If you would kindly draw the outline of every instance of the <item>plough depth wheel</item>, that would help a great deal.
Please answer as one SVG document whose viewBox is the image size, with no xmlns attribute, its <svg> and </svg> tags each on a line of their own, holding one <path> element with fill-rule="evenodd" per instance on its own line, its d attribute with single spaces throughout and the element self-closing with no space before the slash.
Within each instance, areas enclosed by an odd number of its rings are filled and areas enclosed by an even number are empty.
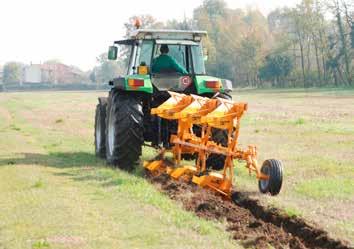
<svg viewBox="0 0 354 249">
<path fill-rule="evenodd" d="M 261 193 L 268 193 L 268 192 L 272 195 L 277 195 L 280 191 L 282 185 L 283 177 L 283 171 L 282 162 L 278 160 L 274 159 L 269 159 L 265 161 L 264 162 L 261 168 L 261 172 L 269 177 L 268 179 L 260 179 L 258 183 L 259 189 Z"/>
</svg>

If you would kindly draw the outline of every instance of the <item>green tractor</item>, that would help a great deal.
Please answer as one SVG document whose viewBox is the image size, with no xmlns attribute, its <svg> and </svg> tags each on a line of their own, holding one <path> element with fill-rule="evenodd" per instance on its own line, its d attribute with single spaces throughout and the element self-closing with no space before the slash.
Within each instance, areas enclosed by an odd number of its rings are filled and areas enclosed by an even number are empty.
<svg viewBox="0 0 354 249">
<path fill-rule="evenodd" d="M 122 169 L 131 170 L 136 166 L 142 153 L 142 146 L 149 144 L 156 148 L 170 148 L 171 144 L 169 140 L 171 134 L 177 134 L 177 124 L 150 114 L 151 108 L 157 107 L 170 97 L 168 91 L 172 91 L 187 94 L 193 94 L 211 98 L 222 98 L 231 99 L 232 85 L 231 81 L 206 75 L 204 62 L 207 58 L 207 53 L 203 50 L 202 42 L 206 37 L 207 33 L 203 31 L 163 30 L 135 29 L 131 34 L 128 39 L 115 41 L 113 46 L 109 46 L 108 59 L 115 60 L 119 57 L 121 63 L 125 63 L 126 75 L 113 79 L 108 83 L 112 86 L 108 97 L 100 97 L 96 110 L 95 121 L 95 149 L 96 155 L 107 160 L 109 164 L 116 165 Z M 217 170 L 223 168 L 224 162 L 224 156 L 211 154 L 208 158 L 207 167 Z M 213 129 L 211 140 L 227 146 L 227 135 L 225 131 Z M 193 155 L 185 154 L 184 159 L 193 159 Z M 194 127 L 195 134 L 200 133 L 200 127 Z"/>
</svg>

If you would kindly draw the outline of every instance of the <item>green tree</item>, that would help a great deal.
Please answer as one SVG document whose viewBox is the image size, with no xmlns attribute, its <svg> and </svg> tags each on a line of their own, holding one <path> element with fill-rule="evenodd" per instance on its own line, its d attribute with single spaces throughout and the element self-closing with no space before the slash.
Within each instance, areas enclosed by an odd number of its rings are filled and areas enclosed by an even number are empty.
<svg viewBox="0 0 354 249">
<path fill-rule="evenodd" d="M 183 30 L 193 30 L 195 27 L 195 21 L 192 19 L 186 18 L 186 17 L 182 20 L 184 21 L 179 21 L 175 19 L 169 20 L 168 20 L 164 26 L 164 28 L 170 29 Z"/>
<path fill-rule="evenodd" d="M 264 80 L 269 81 L 269 80 L 273 81 L 271 86 L 283 87 L 285 86 L 284 81 L 285 77 L 289 76 L 293 68 L 293 64 L 290 56 L 288 55 L 269 55 L 265 57 L 265 64 L 260 68 L 259 73 L 261 79 Z"/>
<path fill-rule="evenodd" d="M 243 72 L 246 77 L 246 81 L 248 86 L 256 87 L 257 85 L 258 77 L 259 61 L 259 53 L 261 46 L 261 44 L 259 40 L 253 35 L 252 35 L 243 39 L 241 42 L 240 48 L 238 53 L 239 55 L 239 59 L 243 62 L 239 65 Z"/>
<path fill-rule="evenodd" d="M 346 79 L 349 85 L 352 85 L 351 70 L 351 60 L 348 48 L 348 41 L 345 28 L 346 28 L 344 22 L 343 24 L 342 9 L 340 8 L 345 8 L 345 4 L 344 7 L 341 6 L 338 0 L 334 0 L 334 10 L 336 18 L 337 25 L 338 27 L 340 46 L 340 56 L 343 56 Z"/>
<path fill-rule="evenodd" d="M 92 83 L 96 83 L 96 72 L 97 68 L 95 68 L 89 72 L 89 79 Z"/>
<path fill-rule="evenodd" d="M 271 44 L 271 38 L 267 24 L 267 20 L 260 11 L 256 10 L 249 9 L 243 19 L 243 24 L 245 31 L 243 31 L 243 35 L 240 39 L 240 43 L 237 47 L 236 51 L 240 61 L 237 66 L 242 69 L 244 76 L 245 74 L 246 79 L 245 79 L 248 86 L 257 87 L 260 83 L 258 73 L 264 56 L 269 48 Z"/>
<path fill-rule="evenodd" d="M 270 43 L 268 27 L 266 18 L 257 10 L 252 10 L 244 11 L 240 9 L 229 9 L 224 1 L 220 0 L 205 0 L 202 5 L 194 10 L 194 15 L 195 23 L 197 28 L 208 32 L 208 39 L 204 43 L 209 52 L 209 56 L 206 67 L 208 73 L 224 78 L 233 80 L 236 85 L 243 86 L 257 86 L 258 82 L 258 69 L 265 53 Z"/>
<path fill-rule="evenodd" d="M 350 32 L 351 36 L 351 46 L 353 50 L 354 48 L 354 23 L 352 20 L 351 25 L 351 34 Z"/>
<path fill-rule="evenodd" d="M 22 81 L 22 76 L 23 64 L 18 62 L 9 62 L 5 64 L 3 68 L 3 82 L 6 83 L 21 83 Z"/>
<path fill-rule="evenodd" d="M 106 83 L 116 77 L 125 73 L 123 70 L 122 66 L 120 65 L 120 61 L 112 61 L 108 60 L 108 56 L 107 53 L 104 53 L 100 55 L 96 59 L 99 65 L 94 69 L 95 73 L 95 81 L 98 83 Z"/>
<path fill-rule="evenodd" d="M 131 32 L 136 29 L 135 24 L 135 23 L 137 19 L 140 20 L 141 27 L 139 28 L 146 28 L 144 29 L 153 28 L 157 29 L 159 28 L 163 28 L 165 23 L 159 22 L 152 16 L 150 15 L 133 15 L 135 16 L 131 16 L 125 24 L 124 22 L 124 26 L 126 31 L 126 37 L 128 37 Z"/>
</svg>

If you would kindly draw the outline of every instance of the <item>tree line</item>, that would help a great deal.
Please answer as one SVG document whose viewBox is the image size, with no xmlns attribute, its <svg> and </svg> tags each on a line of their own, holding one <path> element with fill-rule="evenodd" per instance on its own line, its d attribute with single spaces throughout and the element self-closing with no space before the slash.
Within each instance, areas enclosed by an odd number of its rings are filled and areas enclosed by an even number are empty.
<svg viewBox="0 0 354 249">
<path fill-rule="evenodd" d="M 343 0 L 322 1 L 318 0 L 304 0 L 294 8 L 283 8 L 274 10 L 266 16 L 256 9 L 241 10 L 228 8 L 224 0 L 205 0 L 203 4 L 194 11 L 193 19 L 184 23 L 180 27 L 196 28 L 207 30 L 209 34 L 207 45 L 210 54 L 207 68 L 209 72 L 219 76 L 232 79 L 237 86 L 256 87 L 272 86 L 277 87 L 295 87 L 350 86 L 354 85 L 353 63 L 354 47 L 353 5 Z"/>
<path fill-rule="evenodd" d="M 164 23 L 158 21 L 150 15 L 134 16 L 129 19 L 125 25 L 127 33 L 134 28 L 132 24 L 135 18 L 140 18 L 144 28 L 168 28 L 190 30 L 196 29 L 208 31 L 208 37 L 204 44 L 208 49 L 207 73 L 232 80 L 237 87 L 331 87 L 354 86 L 353 58 L 354 54 L 354 15 L 353 4 L 348 0 L 304 0 L 293 8 L 286 7 L 277 9 L 264 16 L 258 9 L 230 9 L 224 0 L 206 0 L 194 10 L 192 18 L 180 21 L 176 20 L 171 20 Z"/>
</svg>

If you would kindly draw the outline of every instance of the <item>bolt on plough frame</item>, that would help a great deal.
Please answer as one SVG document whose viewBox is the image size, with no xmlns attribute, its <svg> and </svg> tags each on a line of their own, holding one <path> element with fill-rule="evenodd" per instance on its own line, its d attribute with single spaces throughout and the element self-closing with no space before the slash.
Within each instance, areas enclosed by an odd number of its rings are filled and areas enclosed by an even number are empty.
<svg viewBox="0 0 354 249">
<path fill-rule="evenodd" d="M 256 177 L 259 181 L 259 188 L 262 193 L 268 193 L 275 195 L 279 193 L 282 183 L 282 162 L 274 159 L 266 160 L 260 168 L 257 162 L 257 149 L 255 145 L 249 145 L 247 149 L 243 150 L 238 147 L 238 141 L 241 119 L 245 111 L 247 111 L 247 103 L 237 103 L 229 100 L 218 98 L 211 99 L 194 95 L 188 95 L 172 92 L 168 92 L 171 96 L 168 100 L 156 108 L 151 108 L 151 114 L 156 115 L 164 119 L 171 120 L 176 120 L 178 124 L 177 134 L 170 137 L 170 141 L 173 145 L 171 150 L 175 162 L 171 163 L 164 159 L 165 149 L 162 149 L 157 157 L 149 161 L 144 161 L 144 167 L 155 175 L 166 173 L 176 180 L 181 178 L 186 180 L 190 180 L 199 186 L 211 189 L 227 197 L 231 197 L 232 186 L 234 174 L 234 159 L 245 161 L 249 172 L 255 172 Z M 225 156 L 225 160 L 223 168 L 221 172 L 210 171 L 206 166 L 206 160 L 211 153 Z M 221 129 L 227 131 L 228 137 L 227 147 L 210 140 L 213 129 Z M 182 154 L 196 154 L 197 157 L 195 166 L 185 165 L 181 165 Z M 197 125 L 201 127 L 201 136 L 195 135 L 193 131 L 193 125 Z"/>
</svg>

